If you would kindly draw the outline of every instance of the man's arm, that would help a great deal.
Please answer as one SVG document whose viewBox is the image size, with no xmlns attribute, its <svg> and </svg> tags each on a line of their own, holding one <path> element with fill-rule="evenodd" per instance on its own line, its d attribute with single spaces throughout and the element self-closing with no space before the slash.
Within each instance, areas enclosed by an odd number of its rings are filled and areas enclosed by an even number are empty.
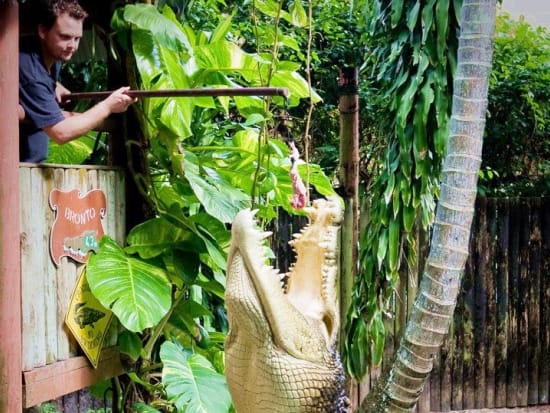
<svg viewBox="0 0 550 413">
<path fill-rule="evenodd" d="M 104 100 L 98 103 L 83 113 L 68 112 L 64 112 L 65 119 L 51 126 L 43 128 L 47 135 L 57 143 L 63 144 L 81 136 L 90 131 L 96 129 L 103 124 L 106 119 L 113 113 L 120 113 L 126 111 L 128 107 L 137 100 L 129 96 L 125 93 L 130 87 L 122 87 L 114 92 Z"/>
</svg>

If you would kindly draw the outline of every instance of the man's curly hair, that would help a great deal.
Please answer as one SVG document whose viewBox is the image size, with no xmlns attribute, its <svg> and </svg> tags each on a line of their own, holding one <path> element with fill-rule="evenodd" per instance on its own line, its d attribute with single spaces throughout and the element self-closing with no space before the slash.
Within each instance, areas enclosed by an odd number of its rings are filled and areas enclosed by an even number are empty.
<svg viewBox="0 0 550 413">
<path fill-rule="evenodd" d="M 43 3 L 43 12 L 39 14 L 40 18 L 39 24 L 40 24 L 49 29 L 53 26 L 58 16 L 62 14 L 66 13 L 71 17 L 78 20 L 85 20 L 89 15 L 79 3 L 78 0 L 50 0 Z"/>
</svg>

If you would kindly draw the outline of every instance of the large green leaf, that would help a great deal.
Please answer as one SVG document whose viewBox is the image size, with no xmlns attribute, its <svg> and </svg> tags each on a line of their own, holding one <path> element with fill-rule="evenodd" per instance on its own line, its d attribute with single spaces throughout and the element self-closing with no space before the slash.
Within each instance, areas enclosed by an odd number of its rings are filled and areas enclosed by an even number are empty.
<svg viewBox="0 0 550 413">
<path fill-rule="evenodd" d="M 228 223 L 232 221 L 237 212 L 244 208 L 247 197 L 243 192 L 225 182 L 213 169 L 207 169 L 204 171 L 210 173 L 201 175 L 197 157 L 188 151 L 185 156 L 186 161 L 185 166 L 185 175 L 196 195 L 207 212 L 222 222 Z"/>
<path fill-rule="evenodd" d="M 318 93 L 311 89 L 309 87 L 306 80 L 296 72 L 284 71 L 279 70 L 272 75 L 271 86 L 276 87 L 284 87 L 288 89 L 290 94 L 289 104 L 297 104 L 299 98 L 307 98 L 311 96 L 312 103 L 319 103 L 322 99 Z"/>
<path fill-rule="evenodd" d="M 66 143 L 62 145 L 56 143 L 52 140 L 49 141 L 48 158 L 46 162 L 60 164 L 78 164 L 83 163 L 90 154 L 94 145 L 95 139 L 99 139 L 96 132 L 91 132 L 82 137 Z"/>
<path fill-rule="evenodd" d="M 160 14 L 155 6 L 143 4 L 134 4 L 125 6 L 123 17 L 125 22 L 142 30 L 151 31 L 158 40 L 165 46 L 172 49 L 181 50 L 190 50 L 191 46 L 181 26 L 173 17 L 173 13 L 170 8 L 164 8 L 165 15 Z"/>
<path fill-rule="evenodd" d="M 210 43 L 214 43 L 223 39 L 226 37 L 232 26 L 233 21 L 232 20 L 232 16 L 228 18 L 227 16 L 220 16 L 220 21 L 217 27 L 212 33 L 210 37 Z"/>
<path fill-rule="evenodd" d="M 138 360 L 142 353 L 143 345 L 139 336 L 135 333 L 125 330 L 119 334 L 118 339 L 118 346 L 121 353 L 129 357 L 134 362 Z"/>
<path fill-rule="evenodd" d="M 155 218 L 138 225 L 131 230 L 127 238 L 128 246 L 125 251 L 130 254 L 138 253 L 142 259 L 148 259 L 158 256 L 168 249 L 180 245 L 184 245 L 189 249 L 201 252 L 205 248 L 196 236 L 198 229 L 194 227 L 194 223 L 188 220 L 184 221 L 190 226 L 187 228 L 177 225 L 162 218 Z"/>
<path fill-rule="evenodd" d="M 200 68 L 212 70 L 225 71 L 234 71 L 239 70 L 239 74 L 241 74 L 247 78 L 251 75 L 256 79 L 258 75 L 258 61 L 257 56 L 247 53 L 235 44 L 227 41 L 221 41 L 203 46 L 195 50 L 197 63 Z"/>
<path fill-rule="evenodd" d="M 167 324 L 167 328 L 173 329 L 172 330 L 171 334 L 176 337 L 182 333 L 185 334 L 190 334 L 199 345 L 205 344 L 209 343 L 209 333 L 196 321 L 201 317 L 213 317 L 212 312 L 191 298 L 187 300 L 182 300 L 174 310 Z"/>
<path fill-rule="evenodd" d="M 171 342 L 164 342 L 160 350 L 160 356 L 163 363 L 162 378 L 169 400 L 175 404 L 179 412 L 192 413 L 227 413 L 231 405 L 231 399 L 224 376 L 215 371 L 210 362 L 201 355 L 183 350 L 180 346 Z"/>
<path fill-rule="evenodd" d="M 270 0 L 258 0 L 254 3 L 258 10 L 259 10 L 267 16 L 275 18 L 280 14 L 282 18 L 290 22 L 292 18 L 289 13 L 281 9 L 278 1 Z"/>
<path fill-rule="evenodd" d="M 171 285 L 164 271 L 160 268 L 138 259 L 128 257 L 117 243 L 105 235 L 100 242 L 100 248 L 98 253 L 91 256 L 88 262 L 87 277 L 91 290 L 104 307 L 110 308 L 124 326 L 129 330 L 135 332 L 141 332 L 145 329 L 155 326 L 167 313 L 171 305 Z"/>
<path fill-rule="evenodd" d="M 307 14 L 300 0 L 295 0 L 292 4 L 291 2 L 289 9 L 292 19 L 291 23 L 298 27 L 306 27 L 309 22 Z"/>
</svg>

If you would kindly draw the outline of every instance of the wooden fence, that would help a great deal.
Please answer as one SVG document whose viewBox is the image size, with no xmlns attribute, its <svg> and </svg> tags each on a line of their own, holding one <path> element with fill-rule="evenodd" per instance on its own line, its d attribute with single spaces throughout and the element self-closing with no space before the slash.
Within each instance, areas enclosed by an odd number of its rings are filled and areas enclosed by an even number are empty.
<svg viewBox="0 0 550 413">
<path fill-rule="evenodd" d="M 550 198 L 508 199 L 478 198 L 470 241 L 470 253 L 454 318 L 449 334 L 435 362 L 434 370 L 419 401 L 417 413 L 461 411 L 539 406 L 534 411 L 550 411 Z M 387 321 L 388 333 L 385 360 L 391 360 L 416 295 L 418 286 L 418 274 L 403 274 L 395 296 L 393 318 Z M 285 250 L 284 243 L 305 221 L 301 218 L 290 218 L 281 213 L 276 231 L 277 239 L 275 245 L 280 269 L 288 268 L 292 253 Z M 371 369 L 365 381 L 352 389 L 352 401 L 355 405 L 366 395 L 379 374 L 379 369 Z M 419 262 L 416 272 L 420 273 L 426 256 L 428 240 L 419 235 Z"/>
<path fill-rule="evenodd" d="M 84 356 L 64 322 L 70 301 L 82 264 L 66 256 L 61 257 L 59 265 L 55 265 L 50 254 L 50 235 L 55 218 L 55 213 L 50 204 L 49 197 L 53 190 L 68 192 L 78 190 L 82 195 L 93 190 L 100 190 L 105 193 L 106 213 L 101 222 L 104 232 L 120 242 L 125 240 L 125 187 L 123 170 L 114 168 L 100 167 L 21 164 L 20 169 L 21 213 L 20 218 L 21 240 L 22 314 L 22 339 L 23 389 L 24 407 L 30 407 L 47 400 L 54 399 L 83 388 L 101 379 L 111 377 L 122 371 L 117 350 L 112 347 L 102 352 L 98 367 L 94 369 Z M 112 346 L 116 343 L 116 332 L 114 330 L 103 346 Z"/>
<path fill-rule="evenodd" d="M 479 198 L 476 203 L 476 211 L 471 233 L 470 253 L 451 329 L 436 361 L 433 372 L 418 405 L 418 412 L 442 412 L 481 409 L 509 408 L 544 405 L 549 408 L 550 380 L 550 198 L 508 199 L 493 199 Z M 394 332 L 389 340 L 388 354 L 394 350 L 400 332 L 417 291 L 416 285 L 406 274 L 396 298 L 396 316 L 390 327 Z"/>
</svg>

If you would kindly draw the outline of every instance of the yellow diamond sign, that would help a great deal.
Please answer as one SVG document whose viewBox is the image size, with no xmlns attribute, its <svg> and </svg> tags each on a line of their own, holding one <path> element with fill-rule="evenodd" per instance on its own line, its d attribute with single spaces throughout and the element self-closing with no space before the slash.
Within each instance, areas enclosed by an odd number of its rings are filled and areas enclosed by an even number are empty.
<svg viewBox="0 0 550 413">
<path fill-rule="evenodd" d="M 112 317 L 112 312 L 104 308 L 92 293 L 86 279 L 86 268 L 84 265 L 72 295 L 68 311 L 65 318 L 65 322 L 94 368 L 97 367 L 101 351 Z"/>
</svg>

